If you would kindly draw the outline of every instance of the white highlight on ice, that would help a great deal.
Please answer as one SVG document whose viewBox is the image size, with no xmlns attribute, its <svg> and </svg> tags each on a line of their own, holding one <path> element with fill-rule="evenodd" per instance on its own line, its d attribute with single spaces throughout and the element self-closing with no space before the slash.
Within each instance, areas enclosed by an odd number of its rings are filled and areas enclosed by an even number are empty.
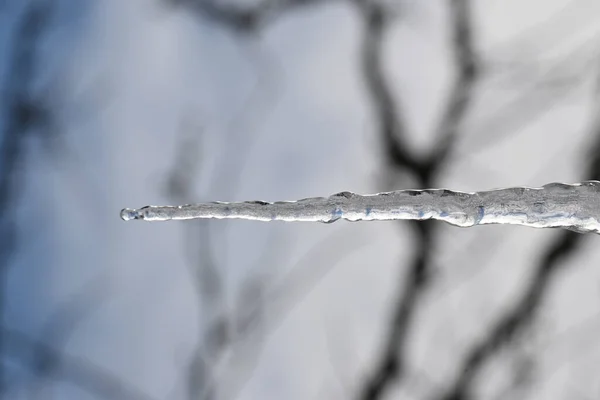
<svg viewBox="0 0 600 400">
<path fill-rule="evenodd" d="M 331 223 L 343 218 L 350 221 L 381 220 L 440 220 L 459 227 L 467 227 L 486 224 L 510 224 L 541 228 L 561 227 L 583 233 L 587 232 L 600 233 L 600 181 L 586 181 L 574 184 L 552 183 L 539 188 L 518 187 L 476 192 L 463 192 L 444 189 L 401 190 L 370 195 L 361 195 L 349 192 L 342 192 L 326 198 L 321 197 L 281 202 L 250 201 L 244 202 L 215 202 L 174 206 L 148 206 L 138 209 L 123 209 L 120 216 L 124 220 L 135 220 L 156 221 L 214 218 L 218 219 L 231 218 L 264 221 L 302 221 Z"/>
</svg>

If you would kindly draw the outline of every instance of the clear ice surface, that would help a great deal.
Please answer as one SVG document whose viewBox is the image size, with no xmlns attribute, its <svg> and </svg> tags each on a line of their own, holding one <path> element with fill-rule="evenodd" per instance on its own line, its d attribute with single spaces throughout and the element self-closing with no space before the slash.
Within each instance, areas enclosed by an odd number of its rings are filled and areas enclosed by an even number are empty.
<svg viewBox="0 0 600 400">
<path fill-rule="evenodd" d="M 510 224 L 541 228 L 564 228 L 583 233 L 589 232 L 600 233 L 600 181 L 586 181 L 574 184 L 551 183 L 539 188 L 517 187 L 476 192 L 462 192 L 445 189 L 401 190 L 370 195 L 361 195 L 350 192 L 341 192 L 328 197 L 309 198 L 296 201 L 267 202 L 263 201 L 229 202 L 215 202 L 174 206 L 148 206 L 138 209 L 123 209 L 120 215 L 123 220 L 139 220 L 152 221 L 183 220 L 203 218 L 230 219 L 242 219 L 262 221 L 301 221 L 330 223 L 342 219 L 352 221 L 385 220 L 440 220 L 459 227 L 467 227 L 486 224 Z"/>
</svg>

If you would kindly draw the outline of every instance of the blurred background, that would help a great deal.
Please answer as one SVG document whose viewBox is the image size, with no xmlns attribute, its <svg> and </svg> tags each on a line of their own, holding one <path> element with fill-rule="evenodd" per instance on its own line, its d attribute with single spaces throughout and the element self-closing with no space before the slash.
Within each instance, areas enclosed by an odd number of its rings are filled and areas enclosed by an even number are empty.
<svg viewBox="0 0 600 400">
<path fill-rule="evenodd" d="M 370 193 L 396 189 L 445 187 L 465 191 L 600 178 L 600 2 L 593 0 L 31 0 L 1 0 L 0 9 L 0 391 L 1 399 L 204 399 L 428 399 L 600 399 L 600 240 L 596 236 L 512 226 L 486 226 L 462 229 L 435 222 L 269 223 L 238 221 L 145 223 L 120 221 L 120 208 L 217 200 L 290 200 L 347 191 Z"/>
</svg>

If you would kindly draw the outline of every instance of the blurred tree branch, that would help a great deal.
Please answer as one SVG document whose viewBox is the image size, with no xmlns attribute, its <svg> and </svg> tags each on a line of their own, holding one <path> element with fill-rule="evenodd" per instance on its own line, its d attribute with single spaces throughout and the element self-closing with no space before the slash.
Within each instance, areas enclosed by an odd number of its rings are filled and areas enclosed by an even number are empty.
<svg viewBox="0 0 600 400">
<path fill-rule="evenodd" d="M 33 347 L 42 351 L 33 351 L 31 365 L 32 370 L 35 374 L 36 384 L 31 385 L 30 399 L 49 399 L 54 398 L 54 392 L 51 387 L 48 391 L 45 385 L 59 378 L 63 360 L 59 352 L 66 352 L 66 347 L 76 327 L 86 319 L 103 304 L 109 294 L 106 277 L 104 273 L 85 284 L 72 296 L 59 303 L 40 330 L 39 336 L 47 345 Z M 44 350 L 51 344 L 54 351 Z"/>
<path fill-rule="evenodd" d="M 225 289 L 222 273 L 213 254 L 214 248 L 210 221 L 196 221 L 189 225 L 189 230 L 185 236 L 188 241 L 186 246 L 189 256 L 188 264 L 198 298 L 200 324 L 203 330 L 203 334 L 194 349 L 186 370 L 188 395 L 189 399 L 211 399 L 215 397 L 220 382 L 217 376 L 218 365 L 242 337 L 245 329 L 250 325 L 261 323 L 263 303 L 262 291 L 265 284 L 259 274 L 249 277 L 242 285 L 240 292 L 241 298 L 233 311 L 227 307 L 228 294 Z M 187 125 L 182 132 L 185 136 L 178 147 L 178 154 L 169 175 L 167 189 L 168 194 L 176 202 L 182 202 L 194 197 L 193 192 L 199 167 L 198 162 L 203 159 L 200 151 L 203 131 Z M 214 190 L 219 181 L 213 181 L 208 190 Z M 230 178 L 240 171 L 229 171 Z M 241 360 L 249 364 L 251 360 Z"/>
<path fill-rule="evenodd" d="M 62 133 L 55 111 L 58 86 L 49 85 L 45 90 L 35 92 L 33 87 L 44 64 L 37 51 L 53 26 L 57 3 L 50 0 L 29 0 L 21 3 L 21 8 L 15 10 L 16 25 L 9 43 L 7 77 L 1 92 L 2 124 L 0 138 L 0 319 L 4 319 L 6 303 L 5 294 L 12 252 L 17 245 L 17 232 L 13 215 L 22 187 L 22 175 L 26 166 L 27 148 L 30 138 L 35 136 L 48 150 L 57 150 L 53 144 Z M 44 342 L 33 339 L 25 334 L 7 327 L 0 330 L 0 354 L 28 365 L 35 376 L 28 395 L 35 399 L 41 397 L 44 384 L 50 378 L 63 379 L 106 398 L 150 399 L 112 375 L 82 360 L 63 354 L 67 342 L 76 325 L 89 316 L 89 312 L 100 305 L 107 294 L 104 286 L 96 287 L 98 281 L 94 280 L 92 286 L 84 285 L 82 292 L 59 305 L 42 327 L 40 334 Z M 3 398 L 11 392 L 14 382 L 7 380 L 6 365 L 3 361 L 0 367 L 0 394 Z M 54 341 L 53 346 L 49 345 L 48 341 Z M 25 361 L 30 356 L 31 362 Z"/>
<path fill-rule="evenodd" d="M 541 259 L 527 289 L 523 293 L 520 300 L 494 324 L 485 338 L 474 345 L 468 352 L 464 360 L 459 363 L 459 375 L 454 382 L 450 384 L 450 389 L 438 398 L 445 400 L 464 400 L 472 398 L 471 389 L 475 377 L 487 361 L 491 359 L 497 352 L 517 335 L 523 332 L 532 322 L 536 311 L 549 287 L 549 283 L 564 264 L 564 260 L 573 254 L 583 240 L 585 236 L 572 232 L 565 231 L 560 233 L 552 242 Z"/>
<path fill-rule="evenodd" d="M 237 32 L 248 34 L 259 30 L 276 17 L 286 12 L 296 10 L 301 7 L 329 3 L 336 0 L 260 0 L 251 6 L 243 6 L 223 3 L 213 0 L 165 0 L 170 6 L 185 7 L 205 19 Z"/>
<path fill-rule="evenodd" d="M 382 64 L 382 53 L 383 35 L 391 20 L 386 15 L 385 8 L 377 3 L 358 0 L 357 4 L 364 18 L 365 28 L 362 55 L 363 72 L 378 119 L 379 127 L 389 171 L 405 171 L 415 178 L 419 187 L 434 187 L 434 181 L 442 170 L 457 139 L 460 128 L 472 99 L 478 76 L 478 66 L 474 48 L 470 5 L 469 0 L 453 0 L 449 2 L 452 46 L 457 77 L 451 90 L 447 105 L 436 131 L 438 141 L 427 156 L 419 157 L 410 151 L 407 141 L 407 132 L 399 106 L 393 98 Z M 411 226 L 413 231 L 414 249 L 413 259 L 409 262 L 408 275 L 403 280 L 387 336 L 384 340 L 383 351 L 378 360 L 360 395 L 363 400 L 372 400 L 381 398 L 391 383 L 401 381 L 404 376 L 406 339 L 420 299 L 430 282 L 434 241 L 434 225 L 428 222 L 412 222 Z"/>
<path fill-rule="evenodd" d="M 476 154 L 487 148 L 491 148 L 519 134 L 528 125 L 533 123 L 549 113 L 558 105 L 565 102 L 580 86 L 584 81 L 581 76 L 586 77 L 585 73 L 591 71 L 595 67 L 597 56 L 593 51 L 598 48 L 597 42 L 598 38 L 594 39 L 576 46 L 564 56 L 560 58 L 542 73 L 538 73 L 536 80 L 520 87 L 518 95 L 508 103 L 492 111 L 490 115 L 475 123 L 471 129 L 479 133 L 477 138 L 469 139 L 470 143 L 462 148 L 452 158 L 457 162 L 471 154 Z M 574 60 L 583 57 L 589 57 L 590 54 L 594 55 L 585 64 L 586 68 L 579 72 L 579 82 L 573 81 L 569 84 L 556 87 L 551 87 L 552 80 L 562 72 L 573 67 Z"/>
<path fill-rule="evenodd" d="M 362 237 L 334 234 L 310 249 L 287 274 L 272 282 L 261 273 L 272 269 L 279 251 L 283 254 L 284 245 L 278 243 L 282 237 L 276 237 L 269 242 L 273 244 L 254 265 L 249 276 L 243 281 L 239 289 L 234 309 L 229 311 L 224 305 L 228 293 L 223 290 L 222 278 L 212 253 L 214 249 L 209 241 L 203 242 L 209 234 L 207 224 L 190 224 L 188 238 L 192 238 L 186 247 L 190 253 L 189 266 L 191 272 L 198 277 L 194 279 L 201 309 L 198 317 L 204 326 L 204 334 L 194 348 L 186 373 L 189 399 L 208 399 L 216 397 L 218 392 L 227 392 L 226 398 L 232 398 L 243 385 L 255 366 L 265 337 L 275 329 L 300 299 L 304 297 L 317 282 L 342 259 L 341 254 L 347 256 L 362 248 L 367 242 Z M 167 190 L 177 203 L 194 197 L 192 192 L 198 169 L 197 161 L 202 159 L 198 151 L 202 130 L 185 132 L 168 179 Z M 345 251 L 331 252 L 332 248 L 341 244 Z M 198 231 L 205 231 L 203 238 L 198 238 Z"/>
<path fill-rule="evenodd" d="M 468 112 L 474 101 L 478 82 L 484 68 L 475 50 L 471 4 L 470 0 L 449 0 L 452 59 L 456 75 L 438 125 L 434 132 L 437 141 L 425 156 L 412 151 L 409 145 L 409 134 L 400 102 L 393 94 L 382 64 L 384 38 L 394 19 L 388 7 L 376 1 L 354 0 L 364 24 L 360 58 L 363 76 L 378 125 L 377 129 L 383 148 L 386 167 L 389 174 L 408 173 L 420 187 L 433 187 L 450 160 L 456 161 L 456 146 Z M 405 349 L 408 333 L 412 326 L 420 300 L 431 282 L 431 270 L 433 266 L 432 250 L 436 245 L 435 227 L 432 223 L 409 223 L 414 239 L 414 253 L 408 264 L 408 272 L 394 306 L 393 314 L 381 353 L 360 394 L 361 399 L 381 399 L 392 383 L 401 382 L 405 375 Z M 459 376 L 440 397 L 447 400 L 469 398 L 475 377 L 483 365 L 514 337 L 523 333 L 532 320 L 548 286 L 564 260 L 574 253 L 583 239 L 580 235 L 567 232 L 558 235 L 542 256 L 530 285 L 515 306 L 502 316 L 482 341 L 475 344 L 462 362 Z M 280 15 L 301 6 L 327 3 L 319 0 L 265 0 L 249 6 L 198 0 L 167 0 L 171 5 L 186 7 L 200 17 L 242 34 L 248 35 L 256 32 Z M 498 134 L 488 137 L 495 140 L 516 131 L 514 124 L 504 123 L 517 114 L 516 124 L 521 124 L 542 113 L 561 96 L 557 95 L 538 104 L 536 91 L 548 82 L 533 85 L 488 122 Z M 195 385 L 197 394 L 206 381 L 192 382 L 197 373 L 192 368 L 190 387 Z M 597 177 L 600 170 L 593 167 L 588 175 Z M 561 68 L 570 61 L 568 56 L 563 64 L 554 68 Z M 217 346 L 227 347 L 228 338 Z M 195 356 L 201 358 L 202 350 Z"/>
<path fill-rule="evenodd" d="M 23 355 L 33 353 L 41 356 L 55 365 L 60 365 L 60 369 L 54 369 L 54 373 L 62 379 L 86 391 L 107 399 L 140 400 L 154 400 L 153 398 L 145 394 L 110 372 L 81 358 L 69 355 L 63 350 L 58 350 L 40 341 L 34 340 L 24 333 L 5 327 L 1 329 L 5 341 L 11 345 L 7 347 L 8 356 L 15 359 L 20 363 L 29 366 Z M 5 389 L 0 393 L 5 394 L 9 392 Z M 33 371 L 38 370 L 34 365 Z"/>
<path fill-rule="evenodd" d="M 36 128 L 41 128 L 48 119 L 45 106 L 32 96 L 31 85 L 36 75 L 37 60 L 36 56 L 37 44 L 48 29 L 52 13 L 51 1 L 28 1 L 19 20 L 10 43 L 10 53 L 6 59 L 10 62 L 6 84 L 1 96 L 4 105 L 3 124 L 0 143 L 0 321 L 4 320 L 6 288 L 11 254 L 16 244 L 16 230 L 13 218 L 13 210 L 21 188 L 20 175 L 24 169 L 25 145 L 29 133 Z M 0 393 L 5 392 L 7 384 L 4 372 L 4 363 L 0 363 Z M 0 330 L 0 356 L 4 356 L 7 350 L 4 338 Z"/>
<path fill-rule="evenodd" d="M 437 398 L 444 400 L 467 400 L 473 398 L 472 389 L 476 376 L 485 364 L 503 348 L 534 323 L 537 311 L 541 305 L 552 283 L 565 266 L 569 260 L 590 236 L 564 231 L 559 233 L 543 252 L 532 278 L 518 301 L 504 313 L 492 327 L 485 337 L 473 345 L 459 365 L 459 374 L 449 386 L 448 390 Z M 600 176 L 600 119 L 594 115 L 595 122 L 591 128 L 594 140 L 590 147 L 589 161 L 586 170 L 582 175 L 583 180 L 598 180 Z M 596 96 L 596 106 L 598 106 L 600 97 L 600 90 Z"/>
</svg>

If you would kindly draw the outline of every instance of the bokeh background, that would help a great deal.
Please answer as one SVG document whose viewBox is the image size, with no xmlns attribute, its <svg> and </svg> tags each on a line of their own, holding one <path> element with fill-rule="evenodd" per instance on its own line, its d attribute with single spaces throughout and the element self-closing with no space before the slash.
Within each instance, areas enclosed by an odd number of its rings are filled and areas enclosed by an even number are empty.
<svg viewBox="0 0 600 400">
<path fill-rule="evenodd" d="M 217 200 L 287 200 L 332 194 L 344 190 L 366 193 L 405 188 L 446 187 L 465 191 L 600 178 L 600 2 L 593 0 L 1 0 L 0 5 L 0 383 L 1 399 L 367 399 L 600 399 L 600 238 L 563 231 L 497 225 L 462 229 L 435 222 L 262 223 L 242 221 L 144 223 L 120 221 L 120 208 Z"/>
</svg>

